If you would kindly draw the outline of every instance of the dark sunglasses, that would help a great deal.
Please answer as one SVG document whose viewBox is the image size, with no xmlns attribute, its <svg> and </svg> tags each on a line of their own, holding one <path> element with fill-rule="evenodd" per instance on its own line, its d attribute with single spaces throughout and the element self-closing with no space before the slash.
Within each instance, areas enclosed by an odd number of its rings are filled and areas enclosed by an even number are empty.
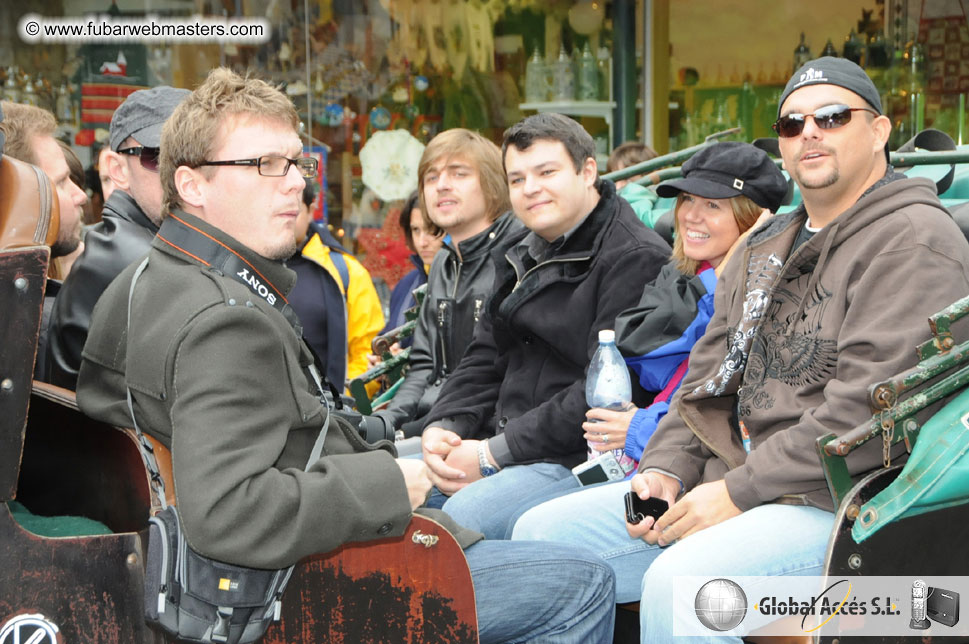
<svg viewBox="0 0 969 644">
<path fill-rule="evenodd" d="M 139 157 L 141 165 L 144 169 L 154 172 L 158 171 L 160 148 L 137 146 L 116 151 L 120 154 Z"/>
<path fill-rule="evenodd" d="M 852 113 L 856 111 L 863 111 L 878 115 L 875 110 L 868 108 L 853 108 L 842 104 L 825 106 L 817 110 L 812 114 L 806 114 L 794 113 L 783 116 L 774 123 L 772 127 L 779 137 L 788 138 L 798 136 L 802 133 L 808 116 L 812 117 L 817 127 L 824 130 L 835 129 L 845 126 L 851 121 Z"/>
</svg>

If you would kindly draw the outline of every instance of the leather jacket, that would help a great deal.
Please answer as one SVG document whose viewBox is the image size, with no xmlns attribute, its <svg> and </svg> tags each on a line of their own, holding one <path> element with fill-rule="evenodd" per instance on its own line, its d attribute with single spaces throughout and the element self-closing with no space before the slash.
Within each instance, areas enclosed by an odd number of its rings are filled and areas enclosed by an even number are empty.
<svg viewBox="0 0 969 644">
<path fill-rule="evenodd" d="M 471 341 L 475 325 L 493 291 L 495 271 L 490 251 L 504 240 L 523 228 L 522 223 L 509 211 L 499 217 L 483 232 L 459 243 L 460 258 L 448 239 L 433 261 L 428 277 L 427 292 L 414 335 L 407 375 L 388 408 L 374 413 L 398 429 L 403 423 L 421 418 L 428 412 L 435 401 L 442 385 L 457 366 Z"/>
<path fill-rule="evenodd" d="M 101 221 L 86 232 L 84 239 L 85 248 L 66 278 L 54 303 L 49 326 L 46 371 L 47 380 L 53 384 L 74 390 L 81 361 L 81 353 L 88 334 L 93 309 L 104 290 L 127 266 L 147 254 L 158 228 L 143 212 L 131 196 L 120 190 L 115 190 L 105 204 Z"/>
</svg>

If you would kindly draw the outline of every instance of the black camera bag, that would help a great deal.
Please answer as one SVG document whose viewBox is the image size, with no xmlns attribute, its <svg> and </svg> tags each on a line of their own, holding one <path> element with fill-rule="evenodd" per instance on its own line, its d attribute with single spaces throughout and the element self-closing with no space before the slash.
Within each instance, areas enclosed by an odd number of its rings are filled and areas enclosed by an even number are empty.
<svg viewBox="0 0 969 644">
<path fill-rule="evenodd" d="M 257 642 L 265 633 L 271 621 L 279 619 L 282 595 L 293 569 L 266 570 L 235 566 L 202 556 L 189 547 L 183 534 L 175 507 L 169 505 L 150 519 L 145 585 L 145 617 L 147 622 L 161 627 L 166 632 L 188 642 L 242 644 Z"/>
</svg>

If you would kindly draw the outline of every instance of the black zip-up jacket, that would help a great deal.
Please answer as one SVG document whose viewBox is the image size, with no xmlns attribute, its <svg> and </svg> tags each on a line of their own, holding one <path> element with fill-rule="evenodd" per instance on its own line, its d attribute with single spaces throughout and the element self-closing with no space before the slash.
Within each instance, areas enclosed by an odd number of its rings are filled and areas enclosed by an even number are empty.
<svg viewBox="0 0 969 644">
<path fill-rule="evenodd" d="M 498 218 L 484 231 L 458 244 L 460 256 L 447 242 L 435 257 L 428 276 L 427 291 L 415 331 L 409 362 L 409 371 L 388 408 L 374 413 L 398 429 L 404 423 L 421 418 L 431 409 L 444 382 L 455 369 L 471 341 L 475 326 L 494 287 L 495 270 L 490 251 L 523 228 L 521 222 L 509 211 Z"/>
<path fill-rule="evenodd" d="M 129 265 L 147 255 L 158 228 L 143 212 L 131 196 L 120 190 L 115 190 L 104 205 L 102 221 L 88 230 L 84 238 L 85 247 L 80 257 L 74 263 L 55 300 L 49 325 L 46 372 L 50 383 L 75 390 L 82 350 L 89 331 L 91 315 L 96 303 L 109 284 Z"/>
<path fill-rule="evenodd" d="M 495 292 L 477 326 L 472 343 L 457 369 L 447 381 L 425 423 L 452 430 L 463 438 L 491 438 L 490 449 L 499 465 L 551 462 L 571 467 L 585 460 L 586 446 L 581 425 L 585 417 L 585 372 L 598 343 L 598 331 L 613 328 L 617 314 L 637 304 L 643 285 L 653 280 L 669 257 L 670 247 L 654 232 L 639 221 L 626 201 L 616 196 L 613 182 L 601 181 L 599 204 L 547 259 L 527 269 L 517 247 L 531 232 L 523 229 L 494 251 L 496 270 Z"/>
</svg>

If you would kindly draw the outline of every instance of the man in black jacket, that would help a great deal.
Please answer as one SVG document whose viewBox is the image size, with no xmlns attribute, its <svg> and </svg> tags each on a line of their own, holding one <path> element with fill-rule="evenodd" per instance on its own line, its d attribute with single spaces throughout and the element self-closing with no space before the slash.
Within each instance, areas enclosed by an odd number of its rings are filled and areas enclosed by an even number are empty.
<svg viewBox="0 0 969 644">
<path fill-rule="evenodd" d="M 50 248 L 52 259 L 69 255 L 78 248 L 80 241 L 82 206 L 86 203 L 87 197 L 83 190 L 72 182 L 65 152 L 55 138 L 57 123 L 52 113 L 39 107 L 7 102 L 3 102 L 7 117 L 0 125 L 0 133 L 5 135 L 8 156 L 23 162 L 35 165 L 49 177 L 58 202 L 59 216 L 59 225 L 57 238 Z M 59 275 L 53 263 L 49 266 L 48 278 L 45 289 L 42 320 L 35 365 L 35 378 L 44 379 L 47 350 L 46 339 L 54 303 L 62 286 Z"/>
<path fill-rule="evenodd" d="M 162 125 L 189 91 L 163 86 L 132 93 L 112 116 L 109 139 L 111 152 L 103 156 L 115 188 L 104 207 L 102 221 L 86 233 L 84 251 L 74 264 L 55 301 L 49 328 L 45 379 L 54 384 L 74 390 L 77 375 L 94 305 L 109 283 L 130 264 L 146 254 L 161 222 L 162 189 L 158 174 L 158 160 Z"/>
<path fill-rule="evenodd" d="M 431 224 L 447 234 L 443 248 L 435 258 L 429 272 L 426 295 L 414 335 L 407 374 L 388 408 L 374 413 L 409 437 L 418 435 L 423 426 L 423 418 L 434 403 L 444 382 L 455 369 L 472 338 L 474 327 L 494 286 L 494 264 L 490 255 L 492 249 L 523 227 L 511 212 L 500 151 L 496 145 L 479 134 L 466 129 L 456 128 L 438 134 L 424 150 L 418 169 L 420 203 Z"/>
<path fill-rule="evenodd" d="M 643 226 L 611 182 L 598 179 L 593 139 L 574 121 L 558 114 L 539 114 L 525 119 L 505 132 L 503 158 L 513 210 L 527 227 L 496 249 L 496 289 L 476 328 L 472 343 L 432 409 L 422 439 L 423 454 L 438 490 L 453 496 L 443 507 L 449 514 L 491 538 L 504 538 L 507 519 L 529 505 L 529 498 L 572 474 L 570 469 L 585 460 L 586 446 L 581 425 L 585 417 L 585 370 L 598 344 L 598 331 L 613 328 L 617 314 L 635 304 L 642 285 L 654 279 L 669 256 L 669 247 L 655 232 Z"/>
</svg>

